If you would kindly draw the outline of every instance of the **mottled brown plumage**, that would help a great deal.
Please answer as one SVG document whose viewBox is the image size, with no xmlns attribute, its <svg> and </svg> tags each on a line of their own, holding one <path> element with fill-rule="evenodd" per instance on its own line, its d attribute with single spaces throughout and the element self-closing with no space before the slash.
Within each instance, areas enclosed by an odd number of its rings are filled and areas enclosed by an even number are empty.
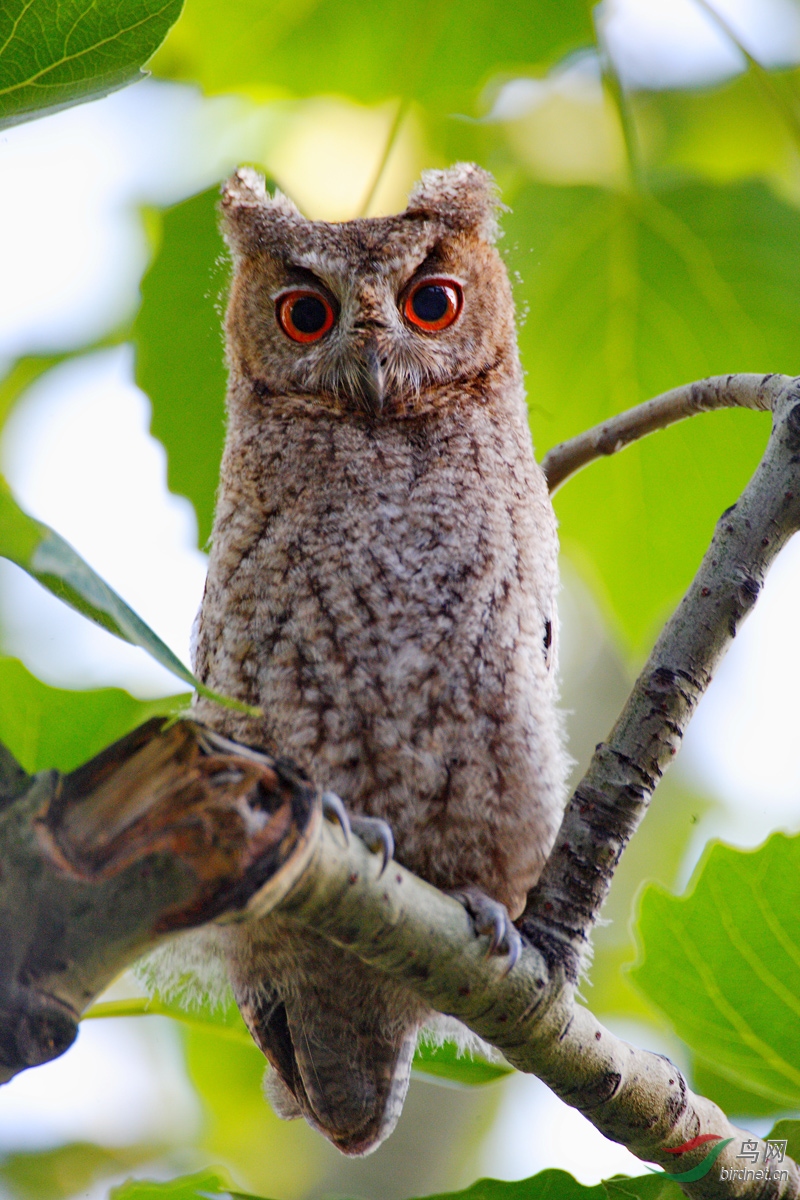
<svg viewBox="0 0 800 1200">
<path fill-rule="evenodd" d="M 496 206 L 491 179 L 477 167 L 461 165 L 447 171 L 426 173 L 400 215 L 333 225 L 305 220 L 284 196 L 269 197 L 256 173 L 242 169 L 226 184 L 221 205 L 235 270 L 226 321 L 229 370 L 229 420 L 207 585 L 198 624 L 195 669 L 208 686 L 264 708 L 260 722 L 199 700 L 196 714 L 219 731 L 294 759 L 322 786 L 338 792 L 352 813 L 384 818 L 393 827 L 397 859 L 442 889 L 476 886 L 517 916 L 552 844 L 561 817 L 564 759 L 554 700 L 556 525 L 543 478 L 532 457 L 507 273 L 494 247 Z M 273 917 L 219 932 L 235 994 L 252 1032 L 274 1067 L 269 1091 L 281 1115 L 303 1115 L 348 1154 L 369 1152 L 392 1130 L 402 1105 L 418 1028 L 430 1014 L 406 989 L 284 918 Z M 464 296 L 458 319 L 438 332 L 416 327 L 404 307 L 411 286 L 428 277 L 451 279 Z M 319 295 L 335 315 L 331 328 L 309 344 L 292 341 L 275 316 L 282 295 L 294 287 Z"/>
</svg>

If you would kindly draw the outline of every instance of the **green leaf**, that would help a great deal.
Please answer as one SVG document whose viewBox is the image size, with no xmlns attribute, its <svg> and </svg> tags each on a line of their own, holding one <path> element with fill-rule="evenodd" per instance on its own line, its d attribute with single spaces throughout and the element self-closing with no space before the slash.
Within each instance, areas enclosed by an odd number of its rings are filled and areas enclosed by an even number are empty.
<svg viewBox="0 0 800 1200">
<path fill-rule="evenodd" d="M 142 620 L 92 569 L 63 538 L 47 526 L 26 514 L 16 503 L 6 482 L 0 476 L 0 555 L 15 563 L 65 603 L 98 625 L 121 639 L 144 649 L 160 664 L 201 694 L 227 707 L 254 712 L 240 702 L 220 696 L 204 687 Z"/>
<path fill-rule="evenodd" d="M 784 1119 L 778 1121 L 767 1136 L 768 1140 L 787 1140 L 786 1154 L 797 1162 L 800 1157 L 800 1120 Z"/>
<path fill-rule="evenodd" d="M 135 1145 L 116 1148 L 108 1148 L 86 1143 L 72 1143 L 49 1150 L 15 1153 L 5 1156 L 0 1164 L 0 1184 L 8 1200 L 66 1200 L 71 1197 L 88 1195 L 101 1180 L 120 1175 L 145 1163 L 151 1163 L 163 1153 L 163 1147 L 148 1145 Z"/>
<path fill-rule="evenodd" d="M 775 833 L 759 850 L 744 851 L 717 844 L 707 852 L 686 895 L 677 898 L 654 886 L 643 892 L 638 927 L 640 959 L 631 976 L 650 1001 L 663 1011 L 697 1058 L 740 1090 L 761 1096 L 775 1112 L 800 1107 L 800 941 L 795 916 L 800 906 L 800 838 Z"/>
<path fill-rule="evenodd" d="M 684 1200 L 684 1194 L 678 1184 L 665 1178 L 663 1174 L 658 1173 L 632 1178 L 616 1177 L 603 1183 L 608 1200 L 667 1200 Z"/>
<path fill-rule="evenodd" d="M 507 1065 L 490 1061 L 480 1055 L 461 1052 L 456 1043 L 450 1041 L 438 1046 L 423 1042 L 417 1049 L 413 1061 L 413 1070 L 420 1075 L 457 1084 L 471 1086 L 489 1083 L 513 1073 L 513 1069 Z"/>
<path fill-rule="evenodd" d="M 180 1177 L 167 1182 L 155 1182 L 143 1180 L 131 1180 L 120 1186 L 110 1190 L 109 1200 L 209 1200 L 213 1197 L 218 1197 L 222 1200 L 266 1200 L 238 1190 L 226 1170 L 220 1168 L 215 1168 Z"/>
<path fill-rule="evenodd" d="M 141 77 L 140 68 L 156 50 L 181 12 L 182 0 L 6 0 L 0 8 L 0 129 L 27 119 L 34 113 L 52 112 L 106 94 Z"/>
<path fill-rule="evenodd" d="M 151 66 L 158 75 L 199 82 L 207 92 L 288 93 L 294 96 L 339 93 L 369 103 L 401 94 L 445 111 L 473 112 L 478 89 L 495 74 L 528 74 L 538 65 L 550 63 L 573 49 L 594 43 L 589 5 L 583 0 L 510 0 L 501 7 L 489 0 L 471 0 L 467 20 L 462 6 L 449 0 L 312 0 L 288 5 L 278 0 L 231 0 L 223 6 L 215 0 L 192 0 Z"/>
<path fill-rule="evenodd" d="M 142 304 L 132 331 L 136 350 L 136 381 L 153 402 L 152 434 L 162 442 L 168 452 L 168 486 L 191 499 L 197 515 L 200 545 L 210 537 L 224 436 L 226 377 L 222 342 L 220 293 L 227 281 L 227 271 L 221 266 L 223 247 L 217 228 L 216 208 L 219 188 L 213 188 L 150 218 L 159 221 L 158 250 L 142 282 Z"/>
<path fill-rule="evenodd" d="M 800 322 L 800 213 L 757 183 L 727 187 L 695 184 L 661 190 L 652 196 L 616 194 L 595 189 L 529 186 L 510 200 L 515 212 L 506 221 L 509 266 L 523 276 L 517 299 L 531 310 L 519 334 L 537 453 L 621 410 L 679 384 L 711 375 L 739 371 L 777 371 L 792 375 L 800 369 L 797 329 Z M 737 498 L 756 465 L 769 434 L 769 418 L 740 410 L 698 417 L 649 438 L 613 458 L 590 465 L 555 496 L 563 546 L 595 588 L 629 644 L 641 651 L 687 585 L 710 539 L 718 515 Z"/>
<path fill-rule="evenodd" d="M 791 165 L 796 149 L 791 128 L 775 105 L 773 97 L 776 90 L 796 90 L 800 73 L 795 69 L 787 72 L 769 71 L 770 88 L 764 88 L 762 77 L 749 70 L 715 88 L 673 89 L 656 92 L 640 92 L 631 98 L 642 131 L 659 128 L 658 138 L 645 137 L 648 147 L 651 167 L 725 183 L 739 179 L 772 178 L 782 185 L 791 184 Z M 786 94 L 787 104 L 794 104 L 793 98 Z"/>
<path fill-rule="evenodd" d="M 213 1008 L 195 1005 L 185 1008 L 153 998 L 136 999 L 95 1004 L 84 1014 L 83 1019 L 153 1015 L 167 1016 L 187 1026 L 249 1047 L 253 1046 L 252 1038 L 235 1005 L 224 1008 Z M 461 1053 L 455 1043 L 447 1042 L 440 1046 L 424 1044 L 417 1048 L 412 1068 L 419 1074 L 464 1085 L 478 1085 L 494 1081 L 513 1073 L 507 1065 L 491 1062 L 481 1056 Z"/>
<path fill-rule="evenodd" d="M 569 1174 L 560 1170 L 549 1169 L 525 1180 L 510 1182 L 491 1179 L 481 1179 L 464 1191 L 421 1198 L 419 1200 L 624 1200 L 682 1200 L 683 1194 L 678 1185 L 658 1173 L 632 1178 L 619 1176 L 592 1186 L 580 1184 Z"/>
<path fill-rule="evenodd" d="M 565 1171 L 550 1169 L 524 1180 L 509 1182 L 493 1179 L 480 1179 L 466 1190 L 427 1197 L 423 1200 L 606 1200 L 606 1192 L 602 1183 L 594 1186 L 583 1186 Z"/>
<path fill-rule="evenodd" d="M 188 703 L 189 695 L 166 697 L 151 701 L 139 701 L 120 689 L 108 688 L 86 691 L 72 691 L 48 686 L 29 673 L 21 663 L 11 658 L 0 658 L 0 742 L 6 745 L 29 773 L 55 768 L 66 773 L 72 770 L 139 725 L 156 715 L 170 715 Z"/>
<path fill-rule="evenodd" d="M 644 882 L 674 886 L 690 843 L 695 835 L 699 818 L 707 813 L 711 805 L 709 801 L 688 791 L 674 775 L 668 774 L 661 781 L 656 801 L 650 805 L 640 826 L 617 867 L 609 896 L 603 908 L 603 921 L 593 933 L 593 956 L 585 986 L 586 1003 L 596 1014 L 614 1014 L 653 1023 L 654 1012 L 631 982 L 627 968 L 636 959 L 636 945 L 630 919 L 636 896 Z"/>
<path fill-rule="evenodd" d="M 305 1195 L 318 1188 L 324 1170 L 327 1148 L 320 1136 L 303 1121 L 284 1122 L 274 1114 L 263 1093 L 265 1058 L 252 1041 L 242 1043 L 218 1036 L 214 1030 L 186 1024 L 183 1029 L 188 1073 L 202 1104 L 205 1117 L 201 1148 L 207 1159 L 233 1163 L 249 1191 L 271 1195 Z"/>
</svg>

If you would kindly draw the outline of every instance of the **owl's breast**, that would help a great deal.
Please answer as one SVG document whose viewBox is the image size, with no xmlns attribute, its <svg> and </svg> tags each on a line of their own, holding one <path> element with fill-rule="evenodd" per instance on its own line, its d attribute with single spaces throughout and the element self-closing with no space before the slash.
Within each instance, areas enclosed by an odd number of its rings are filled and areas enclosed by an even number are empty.
<svg viewBox="0 0 800 1200">
<path fill-rule="evenodd" d="M 417 845 L 447 811 L 468 821 L 480 793 L 485 812 L 510 789 L 530 791 L 539 743 L 552 737 L 552 672 L 548 668 L 549 633 L 554 617 L 556 539 L 553 516 L 525 439 L 512 429 L 489 431 L 461 422 L 414 431 L 402 426 L 380 435 L 346 425 L 295 427 L 261 459 L 257 482 L 252 452 L 239 458 L 236 475 L 225 474 L 201 624 L 196 668 L 211 686 L 259 704 L 266 714 L 256 740 L 299 761 L 319 781 L 339 791 L 352 807 L 389 818 L 408 864 L 422 870 Z M 228 730 L 253 739 L 255 730 Z"/>
</svg>

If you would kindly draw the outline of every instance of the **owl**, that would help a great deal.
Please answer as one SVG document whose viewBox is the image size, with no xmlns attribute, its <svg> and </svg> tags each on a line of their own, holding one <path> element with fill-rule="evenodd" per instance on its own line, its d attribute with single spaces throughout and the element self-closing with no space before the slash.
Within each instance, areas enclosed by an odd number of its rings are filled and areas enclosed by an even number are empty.
<svg viewBox="0 0 800 1200">
<path fill-rule="evenodd" d="M 480 931 L 497 926 L 493 945 L 500 954 L 513 951 L 513 926 L 552 846 L 563 808 L 565 758 L 555 699 L 557 535 L 545 481 L 532 455 L 509 281 L 496 247 L 498 205 L 491 176 L 474 165 L 424 173 L 400 215 L 334 224 L 307 220 L 283 194 L 269 195 L 259 174 L 242 168 L 223 187 L 222 220 L 234 267 L 227 313 L 228 423 L 207 582 L 196 631 L 194 669 L 205 685 L 263 710 L 258 720 L 198 699 L 196 716 L 220 733 L 296 761 L 318 784 L 342 797 L 358 831 L 379 843 L 384 821 L 393 831 L 396 861 L 465 902 Z M 408 989 L 307 929 L 272 915 L 218 930 L 221 949 L 240 1010 L 272 1067 L 266 1088 L 280 1116 L 303 1116 L 346 1154 L 367 1154 L 392 1131 L 402 1107 L 419 1029 L 432 1015 Z"/>
</svg>

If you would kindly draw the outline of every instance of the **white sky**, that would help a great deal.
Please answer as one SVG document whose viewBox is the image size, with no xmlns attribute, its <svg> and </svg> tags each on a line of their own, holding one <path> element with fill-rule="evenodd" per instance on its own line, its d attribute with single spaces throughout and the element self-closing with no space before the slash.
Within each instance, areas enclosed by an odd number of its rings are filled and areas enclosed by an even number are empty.
<svg viewBox="0 0 800 1200">
<path fill-rule="evenodd" d="M 0 133 L 0 264 L 0 363 L 21 353 L 58 349 L 98 336 L 134 310 L 146 248 L 135 208 L 140 203 L 170 204 L 218 179 L 239 158 L 252 157 L 254 130 L 228 101 L 204 102 L 193 89 L 146 82 L 104 100 Z M 167 493 L 164 450 L 148 436 L 149 403 L 131 382 L 131 352 L 123 346 L 64 366 L 37 384 L 9 423 L 0 451 L 6 472 L 25 507 L 63 534 L 187 661 L 189 632 L 202 590 L 204 560 L 195 547 L 194 516 L 188 503 Z M 754 615 L 744 627 L 692 725 L 683 759 L 704 787 L 729 801 L 709 831 L 744 844 L 757 843 L 773 825 L 797 826 L 800 812 L 800 700 L 794 683 L 800 673 L 800 538 L 780 558 Z M 114 1144 L 149 1135 L 170 1120 L 189 1130 L 197 1118 L 169 1037 L 149 1020 L 146 1029 L 92 1026 L 64 1058 L 0 1088 L 0 1150 L 81 1138 Z M 64 685 L 118 684 L 149 696 L 182 688 L 145 656 L 87 625 L 9 565 L 0 569 L 0 600 L 7 651 L 20 655 L 41 678 Z M 738 55 L 687 0 L 605 0 L 603 29 L 624 77 L 630 82 L 674 85 L 723 76 L 737 69 Z M 598 1135 L 534 1080 L 517 1079 L 508 1084 L 503 1114 L 484 1151 L 485 1172 L 516 1179 L 548 1165 L 564 1166 L 588 1184 L 617 1171 L 638 1171 L 636 1160 Z M 789 0 L 725 0 L 724 9 L 751 49 L 770 63 L 800 59 L 800 8 Z"/>
</svg>

